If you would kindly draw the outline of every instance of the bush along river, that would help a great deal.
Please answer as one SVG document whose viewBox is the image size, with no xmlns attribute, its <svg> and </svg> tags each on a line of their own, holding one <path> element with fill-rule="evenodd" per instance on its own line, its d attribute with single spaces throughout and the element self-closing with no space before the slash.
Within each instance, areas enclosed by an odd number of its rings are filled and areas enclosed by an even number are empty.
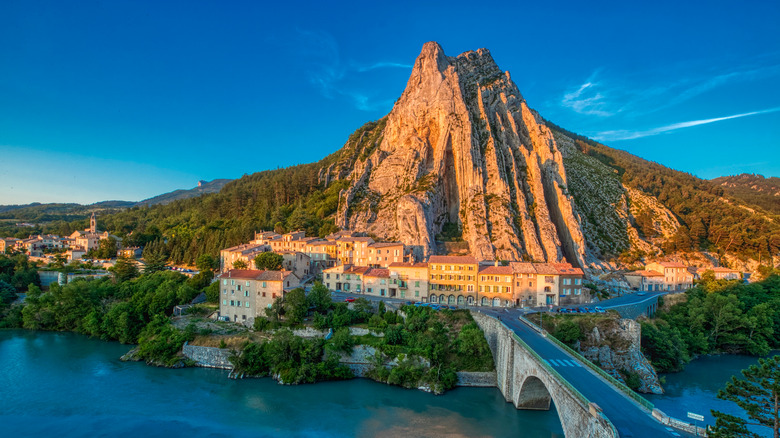
<svg viewBox="0 0 780 438">
<path fill-rule="evenodd" d="M 378 383 L 365 379 L 291 386 L 280 385 L 271 378 L 237 380 L 227 379 L 228 371 L 199 368 L 170 369 L 147 366 L 138 362 L 123 362 L 118 359 L 131 348 L 114 342 L 106 342 L 71 333 L 6 330 L 0 332 L 0 417 L 4 436 L 112 437 L 119 436 L 169 437 L 176 436 L 245 437 L 384 437 L 407 436 L 434 437 L 563 437 L 557 411 L 518 411 L 494 388 L 457 388 L 439 396 Z"/>
</svg>

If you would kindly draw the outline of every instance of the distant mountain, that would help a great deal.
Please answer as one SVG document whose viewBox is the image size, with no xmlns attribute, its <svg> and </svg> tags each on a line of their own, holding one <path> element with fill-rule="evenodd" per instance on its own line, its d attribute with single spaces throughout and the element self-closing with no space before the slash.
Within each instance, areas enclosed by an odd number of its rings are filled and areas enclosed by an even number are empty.
<svg viewBox="0 0 780 438">
<path fill-rule="evenodd" d="M 780 214 L 780 178 L 776 177 L 771 177 L 767 178 L 761 175 L 755 174 L 742 174 L 734 176 L 726 176 L 715 178 L 710 181 L 723 187 L 725 193 L 746 203 L 755 205 L 775 214 Z"/>
<path fill-rule="evenodd" d="M 166 204 L 176 200 L 191 198 L 205 194 L 218 192 L 231 179 L 219 179 L 208 182 L 199 180 L 199 186 L 188 190 L 182 189 L 156 196 L 139 202 L 115 200 L 102 201 L 87 205 L 75 203 L 41 203 L 37 202 L 19 205 L 0 205 L 0 219 L 15 220 L 36 223 L 42 223 L 60 220 L 70 221 L 74 220 L 85 219 L 94 211 L 104 214 L 113 213 L 136 206 L 147 205 Z"/>
<path fill-rule="evenodd" d="M 216 179 L 208 182 L 204 181 L 199 181 L 198 186 L 191 189 L 181 189 L 177 190 L 140 201 L 135 205 L 146 205 L 148 206 L 160 204 L 164 205 L 177 200 L 186 199 L 210 193 L 216 193 L 220 191 L 224 185 L 231 181 L 231 179 Z"/>
</svg>

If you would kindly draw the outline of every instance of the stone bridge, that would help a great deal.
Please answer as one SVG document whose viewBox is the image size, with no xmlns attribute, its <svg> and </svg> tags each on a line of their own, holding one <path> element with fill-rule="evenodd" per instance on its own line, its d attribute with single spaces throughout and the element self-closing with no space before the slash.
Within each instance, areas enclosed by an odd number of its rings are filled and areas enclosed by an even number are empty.
<svg viewBox="0 0 780 438">
<path fill-rule="evenodd" d="M 549 410 L 551 401 L 554 402 L 566 437 L 618 438 L 618 433 L 612 424 L 603 414 L 597 405 L 591 403 L 530 348 L 511 330 L 499 320 L 478 312 L 472 312 L 474 319 L 483 331 L 494 357 L 498 387 L 508 402 L 512 402 L 518 409 Z"/>
</svg>

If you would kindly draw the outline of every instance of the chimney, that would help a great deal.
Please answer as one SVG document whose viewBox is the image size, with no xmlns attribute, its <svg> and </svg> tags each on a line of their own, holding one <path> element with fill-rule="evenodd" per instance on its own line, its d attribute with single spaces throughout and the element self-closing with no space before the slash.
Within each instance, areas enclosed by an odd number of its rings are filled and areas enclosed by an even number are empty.
<svg viewBox="0 0 780 438">
<path fill-rule="evenodd" d="M 497 259 L 495 260 L 495 264 L 494 266 L 498 267 L 499 265 L 499 260 Z"/>
</svg>

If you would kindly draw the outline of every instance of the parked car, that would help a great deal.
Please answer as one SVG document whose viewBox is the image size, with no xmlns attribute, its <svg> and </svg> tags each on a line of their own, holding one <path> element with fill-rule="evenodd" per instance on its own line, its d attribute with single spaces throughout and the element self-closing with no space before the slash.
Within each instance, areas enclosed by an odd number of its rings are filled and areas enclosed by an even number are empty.
<svg viewBox="0 0 780 438">
<path fill-rule="evenodd" d="M 637 296 L 644 296 L 647 294 L 644 292 L 639 292 L 638 291 Z"/>
<path fill-rule="evenodd" d="M 355 301 L 355 298 L 350 296 L 345 299 L 345 302 L 351 303 Z"/>
<path fill-rule="evenodd" d="M 587 312 L 584 308 L 580 307 L 576 309 L 576 312 L 579 313 L 587 313 Z"/>
<path fill-rule="evenodd" d="M 602 308 L 597 306 L 593 309 L 598 313 L 605 313 L 605 310 Z"/>
</svg>

